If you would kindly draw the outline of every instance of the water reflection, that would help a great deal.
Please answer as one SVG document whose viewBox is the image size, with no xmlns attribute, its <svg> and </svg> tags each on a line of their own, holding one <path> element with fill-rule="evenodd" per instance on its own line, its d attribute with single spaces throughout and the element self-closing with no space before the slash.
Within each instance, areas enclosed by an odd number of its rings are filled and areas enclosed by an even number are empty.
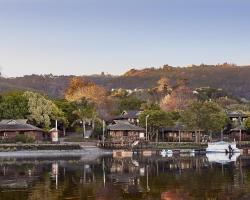
<svg viewBox="0 0 250 200">
<path fill-rule="evenodd" d="M 73 199 L 87 199 L 108 200 L 131 199 L 144 199 L 153 200 L 160 199 L 164 200 L 199 199 L 250 199 L 250 157 L 234 155 L 225 155 L 209 154 L 211 155 L 193 156 L 192 155 L 167 157 L 163 158 L 159 156 L 147 157 L 120 158 L 104 157 L 89 159 L 83 157 L 47 158 L 1 158 L 0 163 L 0 199 L 9 200 L 29 200 L 46 199 L 50 200 Z M 219 162 L 224 159 L 228 162 Z"/>
</svg>

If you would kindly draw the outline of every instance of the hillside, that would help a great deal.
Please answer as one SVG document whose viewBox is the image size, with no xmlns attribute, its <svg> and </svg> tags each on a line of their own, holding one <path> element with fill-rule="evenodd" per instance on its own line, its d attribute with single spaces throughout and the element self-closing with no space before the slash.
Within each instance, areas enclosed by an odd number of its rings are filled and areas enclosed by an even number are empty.
<svg viewBox="0 0 250 200">
<path fill-rule="evenodd" d="M 250 66 L 238 66 L 226 64 L 214 66 L 206 65 L 186 67 L 173 67 L 166 65 L 161 68 L 148 68 L 141 70 L 137 70 L 133 69 L 120 76 L 103 75 L 83 76 L 83 77 L 103 86 L 108 89 L 117 88 L 124 88 L 128 89 L 141 88 L 149 88 L 154 87 L 159 79 L 164 76 L 169 78 L 173 85 L 179 79 L 187 79 L 190 87 L 195 88 L 208 86 L 216 88 L 221 88 L 231 95 L 250 100 Z M 14 78 L 0 78 L 0 92 L 4 92 L 12 90 L 34 90 L 43 92 L 53 97 L 62 97 L 67 86 L 73 76 L 64 76 L 42 75 L 31 75 L 27 76 Z"/>
</svg>

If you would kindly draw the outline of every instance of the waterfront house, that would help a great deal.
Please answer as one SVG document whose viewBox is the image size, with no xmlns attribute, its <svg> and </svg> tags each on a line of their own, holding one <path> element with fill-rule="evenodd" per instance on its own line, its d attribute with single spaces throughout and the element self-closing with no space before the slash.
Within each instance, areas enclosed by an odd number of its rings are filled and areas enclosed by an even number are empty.
<svg viewBox="0 0 250 200">
<path fill-rule="evenodd" d="M 129 121 L 123 120 L 114 120 L 112 124 L 108 125 L 107 128 L 108 136 L 113 140 L 117 140 L 121 141 L 130 142 L 136 141 L 140 139 L 144 139 L 145 137 L 145 129 L 143 128 L 130 123 Z"/>
<path fill-rule="evenodd" d="M 248 133 L 248 132 L 244 125 L 240 125 L 236 127 L 231 129 L 230 131 L 230 135 L 229 136 L 230 140 L 241 141 L 250 141 L 250 133 Z"/>
<path fill-rule="evenodd" d="M 39 141 L 43 140 L 43 135 L 44 131 L 41 129 L 30 124 L 28 124 L 26 119 L 19 119 L 15 120 L 12 119 L 8 120 L 4 120 L 0 121 L 0 139 L 10 139 L 14 138 L 19 135 L 23 135 L 33 139 L 37 141 Z"/>
<path fill-rule="evenodd" d="M 250 139 L 250 135 L 247 131 L 244 125 L 245 120 L 249 117 L 248 115 L 243 113 L 240 111 L 235 111 L 231 112 L 228 112 L 227 114 L 230 121 L 229 122 L 229 130 L 227 130 L 228 137 L 230 140 L 243 141 L 249 141 Z"/>
<path fill-rule="evenodd" d="M 160 132 L 159 137 L 159 141 L 166 142 L 193 142 L 202 141 L 206 141 L 208 138 L 205 137 L 205 135 L 204 131 L 197 131 L 188 129 L 183 125 L 179 123 L 176 123 L 174 126 L 170 127 L 163 128 Z"/>
<path fill-rule="evenodd" d="M 141 113 L 141 111 L 137 110 L 124 110 L 121 114 L 121 115 L 117 117 L 116 116 L 114 120 L 125 120 L 133 124 L 138 125 L 139 125 L 139 117 Z"/>
</svg>

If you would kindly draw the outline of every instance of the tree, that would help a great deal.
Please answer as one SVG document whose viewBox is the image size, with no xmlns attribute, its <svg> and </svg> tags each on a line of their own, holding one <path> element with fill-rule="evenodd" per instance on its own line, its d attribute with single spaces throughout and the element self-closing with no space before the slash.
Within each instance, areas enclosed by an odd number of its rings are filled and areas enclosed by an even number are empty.
<svg viewBox="0 0 250 200">
<path fill-rule="evenodd" d="M 106 101 L 107 95 L 107 94 L 106 90 L 102 87 L 95 84 L 91 82 L 86 80 L 79 77 L 76 77 L 72 79 L 70 85 L 66 91 L 65 96 L 65 98 L 69 101 L 79 101 L 83 98 L 98 105 L 99 105 Z"/>
<path fill-rule="evenodd" d="M 37 93 L 31 92 L 24 92 L 24 97 L 28 99 L 28 108 L 29 114 L 28 119 L 37 125 L 47 130 L 50 128 L 52 121 L 58 120 L 59 121 L 64 121 L 66 120 L 64 115 L 62 111 L 50 100 L 46 99 L 43 95 Z"/>
<path fill-rule="evenodd" d="M 84 98 L 76 102 L 76 108 L 73 112 L 72 114 L 74 114 L 77 118 L 77 120 L 73 124 L 78 123 L 82 124 L 83 132 L 83 137 L 85 137 L 86 131 L 86 123 L 91 123 L 92 125 L 92 130 L 96 129 L 95 128 L 95 120 L 97 119 L 97 115 L 98 116 L 94 106 L 93 103 L 90 103 L 85 99 Z"/>
<path fill-rule="evenodd" d="M 226 126 L 227 122 L 227 116 L 225 111 L 217 104 L 209 101 L 203 102 L 196 101 L 189 104 L 188 108 L 182 112 L 181 113 L 181 117 L 180 121 L 185 124 L 187 128 L 192 129 L 196 131 L 196 139 L 197 143 L 199 141 L 200 133 L 201 130 L 207 132 L 219 132 Z"/>
<path fill-rule="evenodd" d="M 76 111 L 76 103 L 74 102 L 70 102 L 64 99 L 57 99 L 59 100 L 55 100 L 54 102 L 58 108 L 62 111 L 66 120 L 66 122 L 67 123 L 63 124 L 65 129 L 66 128 L 68 128 L 72 127 L 68 125 L 72 124 L 73 124 L 73 122 L 77 119 L 75 115 L 72 114 L 75 109 Z"/>
<path fill-rule="evenodd" d="M 193 101 L 197 99 L 196 98 L 193 93 L 191 89 L 185 86 L 181 86 L 173 90 L 171 94 L 165 96 L 162 100 L 160 104 L 161 108 L 166 111 L 177 111 L 184 110 L 186 109 L 188 104 Z"/>
<path fill-rule="evenodd" d="M 111 96 L 113 97 L 122 98 L 126 98 L 128 96 L 128 92 L 124 89 L 121 88 L 117 89 L 116 89 L 112 91 Z"/>
<path fill-rule="evenodd" d="M 19 92 L 12 92 L 14 93 L 9 93 L 1 96 L 0 99 L 0 119 L 25 119 L 29 113 L 28 110 L 28 102 L 27 98 L 23 96 L 23 93 Z"/>
<path fill-rule="evenodd" d="M 158 92 L 165 94 L 165 95 L 170 93 L 172 90 L 170 83 L 170 80 L 168 78 L 164 77 L 163 77 L 156 83 L 158 83 L 158 87 L 157 88 Z"/>
<path fill-rule="evenodd" d="M 139 118 L 140 124 L 141 126 L 145 127 L 146 125 L 146 116 L 149 116 L 148 119 L 147 123 L 150 136 L 151 140 L 156 134 L 156 141 L 158 141 L 158 133 L 161 128 L 172 126 L 174 125 L 174 122 L 172 118 L 173 117 L 171 113 L 169 113 L 165 112 L 160 109 L 154 109 L 156 110 L 151 109 L 153 110 L 145 110 L 140 116 L 140 120 Z"/>
<path fill-rule="evenodd" d="M 144 102 L 137 98 L 132 96 L 125 98 L 123 98 L 118 100 L 118 112 L 120 113 L 125 110 L 138 110 L 142 107 L 141 106 Z"/>
<path fill-rule="evenodd" d="M 247 118 L 244 123 L 245 125 L 245 127 L 249 133 L 250 131 L 250 118 Z"/>
</svg>

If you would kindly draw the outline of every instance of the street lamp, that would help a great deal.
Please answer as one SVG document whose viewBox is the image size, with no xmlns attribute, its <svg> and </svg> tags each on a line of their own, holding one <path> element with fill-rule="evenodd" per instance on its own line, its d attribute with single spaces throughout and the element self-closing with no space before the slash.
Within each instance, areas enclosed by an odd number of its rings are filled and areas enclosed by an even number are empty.
<svg viewBox="0 0 250 200">
<path fill-rule="evenodd" d="M 147 141 L 149 137 L 148 136 L 148 119 L 150 115 L 147 115 L 146 118 L 146 139 Z"/>
</svg>

